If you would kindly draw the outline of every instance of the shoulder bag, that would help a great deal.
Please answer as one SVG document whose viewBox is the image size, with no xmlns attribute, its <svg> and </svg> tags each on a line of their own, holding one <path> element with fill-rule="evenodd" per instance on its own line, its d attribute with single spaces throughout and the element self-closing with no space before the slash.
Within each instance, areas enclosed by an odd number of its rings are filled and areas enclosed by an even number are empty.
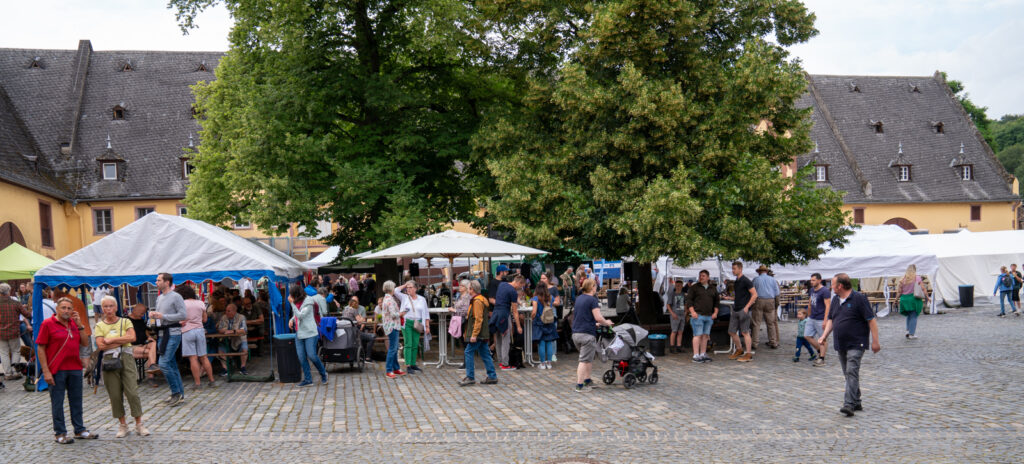
<svg viewBox="0 0 1024 464">
<path fill-rule="evenodd" d="M 914 286 L 914 291 L 913 293 L 914 297 L 923 300 L 925 300 L 927 297 L 926 293 L 923 287 L 923 282 L 919 281 L 915 281 Z"/>
<path fill-rule="evenodd" d="M 101 367 L 105 372 L 122 370 L 123 366 L 120 358 L 121 350 L 121 346 L 116 349 L 107 351 L 112 351 L 114 352 L 109 354 L 105 352 L 102 358 Z M 124 335 L 124 318 L 121 318 L 121 321 L 119 335 Z"/>
</svg>

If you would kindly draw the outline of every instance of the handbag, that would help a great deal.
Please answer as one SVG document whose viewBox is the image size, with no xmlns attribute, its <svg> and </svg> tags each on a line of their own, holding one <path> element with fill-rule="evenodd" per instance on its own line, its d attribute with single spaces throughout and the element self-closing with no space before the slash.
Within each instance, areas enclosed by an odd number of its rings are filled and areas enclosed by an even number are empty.
<svg viewBox="0 0 1024 464">
<path fill-rule="evenodd" d="M 101 368 L 104 372 L 117 371 L 123 368 L 123 365 L 120 358 L 121 348 L 119 347 L 114 350 L 107 350 L 111 353 L 104 352 L 101 363 Z M 124 335 L 124 320 L 122 317 L 121 322 L 119 335 Z"/>
<path fill-rule="evenodd" d="M 460 338 L 462 334 L 462 328 L 463 322 L 462 317 L 458 315 L 454 315 L 449 323 L 448 332 L 452 337 L 456 338 Z"/>
<path fill-rule="evenodd" d="M 418 320 L 417 319 L 414 323 L 414 330 L 419 333 L 422 334 L 424 333 L 424 326 L 422 322 Z"/>
<path fill-rule="evenodd" d="M 923 287 L 923 283 L 917 280 L 914 285 L 914 291 L 913 293 L 914 297 L 923 300 L 925 300 L 927 297 L 926 293 Z"/>
</svg>

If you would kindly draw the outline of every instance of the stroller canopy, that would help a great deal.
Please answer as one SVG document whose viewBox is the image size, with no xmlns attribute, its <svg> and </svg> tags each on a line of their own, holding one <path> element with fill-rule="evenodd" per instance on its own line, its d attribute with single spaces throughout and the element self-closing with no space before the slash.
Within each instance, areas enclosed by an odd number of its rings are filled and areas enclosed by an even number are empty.
<svg viewBox="0 0 1024 464">
<path fill-rule="evenodd" d="M 648 331 L 638 325 L 630 324 L 623 324 L 616 326 L 612 329 L 619 338 L 620 338 L 630 346 L 635 346 L 648 336 Z"/>
</svg>

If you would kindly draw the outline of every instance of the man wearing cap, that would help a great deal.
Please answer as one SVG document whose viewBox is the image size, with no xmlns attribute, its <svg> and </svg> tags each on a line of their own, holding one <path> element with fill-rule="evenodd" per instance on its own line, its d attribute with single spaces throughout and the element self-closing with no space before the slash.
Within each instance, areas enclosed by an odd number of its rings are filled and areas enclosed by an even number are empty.
<svg viewBox="0 0 1024 464">
<path fill-rule="evenodd" d="M 499 264 L 496 269 L 496 274 L 493 278 L 489 280 L 487 287 L 487 297 L 492 308 L 494 307 L 496 300 L 495 298 L 499 287 L 499 284 L 505 281 L 510 269 L 504 264 Z"/>
<path fill-rule="evenodd" d="M 765 322 L 769 348 L 776 349 L 779 345 L 779 336 L 775 300 L 780 292 L 778 283 L 769 273 L 768 266 L 762 265 L 757 268 L 758 276 L 752 281 L 757 297 L 751 308 L 751 350 L 755 351 L 758 344 L 758 336 L 762 320 Z"/>
</svg>

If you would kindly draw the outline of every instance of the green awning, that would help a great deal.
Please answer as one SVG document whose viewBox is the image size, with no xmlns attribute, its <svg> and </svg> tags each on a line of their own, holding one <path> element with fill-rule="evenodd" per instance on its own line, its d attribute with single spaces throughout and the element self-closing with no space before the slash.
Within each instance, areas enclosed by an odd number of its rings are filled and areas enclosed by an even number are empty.
<svg viewBox="0 0 1024 464">
<path fill-rule="evenodd" d="M 54 262 L 53 260 L 32 251 L 16 243 L 13 243 L 6 248 L 0 251 L 0 280 L 16 280 L 31 279 L 36 271 Z"/>
</svg>

